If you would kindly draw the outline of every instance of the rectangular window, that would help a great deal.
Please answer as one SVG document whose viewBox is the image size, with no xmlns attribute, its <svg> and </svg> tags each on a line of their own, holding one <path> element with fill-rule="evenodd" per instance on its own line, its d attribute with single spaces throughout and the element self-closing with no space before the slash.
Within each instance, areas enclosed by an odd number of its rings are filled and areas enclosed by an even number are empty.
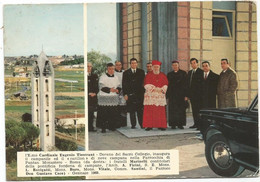
<svg viewBox="0 0 260 182">
<path fill-rule="evenodd" d="M 46 120 L 49 121 L 49 110 L 46 110 Z"/>
<path fill-rule="evenodd" d="M 212 18 L 213 16 L 212 23 L 212 28 L 213 36 L 226 37 L 232 37 L 232 33 L 233 27 L 232 29 L 233 23 L 232 18 L 232 12 L 225 12 L 217 11 L 213 11 L 213 13 Z"/>
<path fill-rule="evenodd" d="M 39 112 L 37 108 L 36 111 L 36 121 L 39 121 Z"/>
<path fill-rule="evenodd" d="M 49 97 L 50 96 L 46 95 L 46 106 L 49 106 Z"/>
<path fill-rule="evenodd" d="M 49 136 L 50 132 L 49 134 L 49 125 L 46 125 L 46 136 Z"/>
<path fill-rule="evenodd" d="M 36 79 L 36 91 L 39 91 L 39 86 L 38 79 Z"/>
<path fill-rule="evenodd" d="M 36 96 L 36 105 L 39 106 L 39 97 L 37 93 Z"/>
<path fill-rule="evenodd" d="M 45 82 L 46 87 L 45 85 L 46 89 L 47 93 L 49 90 L 49 83 L 47 79 L 46 78 Z"/>
</svg>

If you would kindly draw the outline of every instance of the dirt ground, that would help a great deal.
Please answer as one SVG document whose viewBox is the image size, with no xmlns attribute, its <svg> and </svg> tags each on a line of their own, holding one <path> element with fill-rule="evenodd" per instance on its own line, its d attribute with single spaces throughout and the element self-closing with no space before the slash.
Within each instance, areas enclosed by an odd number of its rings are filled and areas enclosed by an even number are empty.
<svg viewBox="0 0 260 182">
<path fill-rule="evenodd" d="M 187 178 L 219 178 L 208 166 L 204 153 L 204 148 L 205 146 L 203 141 L 196 138 L 196 134 L 180 134 L 165 136 L 142 137 L 140 138 L 128 138 L 123 135 L 117 131 L 113 132 L 110 131 L 104 134 L 99 132 L 89 132 L 89 150 L 149 150 L 174 149 L 179 150 L 179 175 L 157 176 L 133 176 L 125 176 L 122 178 Z M 238 177 L 248 177 L 254 173 L 246 170 Z"/>
</svg>

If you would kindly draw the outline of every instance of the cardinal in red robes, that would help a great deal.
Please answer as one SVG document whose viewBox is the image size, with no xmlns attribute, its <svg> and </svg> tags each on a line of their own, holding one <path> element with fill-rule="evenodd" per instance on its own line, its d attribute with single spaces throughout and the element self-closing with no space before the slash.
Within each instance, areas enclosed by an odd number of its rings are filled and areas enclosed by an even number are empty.
<svg viewBox="0 0 260 182">
<path fill-rule="evenodd" d="M 167 127 L 166 110 L 165 105 L 166 107 L 166 93 L 168 86 L 168 82 L 167 77 L 164 73 L 160 72 L 160 70 L 161 62 L 154 60 L 152 63 L 153 71 L 148 73 L 145 78 L 144 81 L 145 94 L 144 95 L 144 102 L 143 123 L 143 127 L 147 129 L 144 130 L 148 131 L 152 129 L 153 128 L 158 128 L 163 131 L 164 129 L 165 131 Z"/>
</svg>

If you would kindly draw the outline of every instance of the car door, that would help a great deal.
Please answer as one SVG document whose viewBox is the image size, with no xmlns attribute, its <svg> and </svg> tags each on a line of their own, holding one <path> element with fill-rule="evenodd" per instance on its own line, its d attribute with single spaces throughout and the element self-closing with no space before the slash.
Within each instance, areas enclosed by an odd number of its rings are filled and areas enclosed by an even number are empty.
<svg viewBox="0 0 260 182">
<path fill-rule="evenodd" d="M 258 164 L 259 159 L 258 132 L 258 105 L 257 98 L 256 98 L 247 110 L 236 117 L 237 123 L 235 129 L 235 135 L 232 148 L 233 148 L 235 158 L 241 162 L 244 162 L 249 164 L 250 165 L 255 166 L 257 167 L 259 163 Z"/>
</svg>

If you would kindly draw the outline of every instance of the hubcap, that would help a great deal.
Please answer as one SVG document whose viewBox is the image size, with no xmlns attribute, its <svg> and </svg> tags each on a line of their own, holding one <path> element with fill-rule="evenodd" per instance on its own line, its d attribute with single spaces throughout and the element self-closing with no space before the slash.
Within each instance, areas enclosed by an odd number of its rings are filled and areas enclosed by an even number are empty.
<svg viewBox="0 0 260 182">
<path fill-rule="evenodd" d="M 223 142 L 218 142 L 213 145 L 211 153 L 213 155 L 211 155 L 215 164 L 221 168 L 227 168 L 231 166 L 233 159 L 231 155 L 230 147 Z"/>
</svg>

